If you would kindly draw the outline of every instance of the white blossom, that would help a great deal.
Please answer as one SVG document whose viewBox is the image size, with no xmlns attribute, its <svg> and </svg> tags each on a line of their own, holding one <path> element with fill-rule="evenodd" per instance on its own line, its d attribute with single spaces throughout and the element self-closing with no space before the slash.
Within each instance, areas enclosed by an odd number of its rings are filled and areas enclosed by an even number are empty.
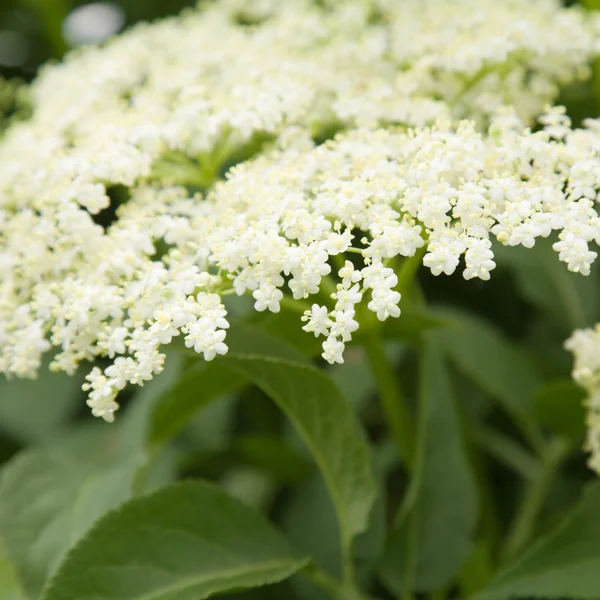
<svg viewBox="0 0 600 600">
<path fill-rule="evenodd" d="M 328 362 L 332 364 L 337 363 L 343 363 L 343 352 L 345 348 L 344 343 L 337 338 L 333 336 L 329 336 L 323 343 L 323 350 L 322 357 Z"/>
<path fill-rule="evenodd" d="M 574 364 L 572 375 L 575 381 L 586 390 L 587 396 L 585 403 L 587 410 L 587 427 L 586 448 L 590 454 L 589 465 L 600 474 L 600 324 L 597 324 L 594 329 L 577 330 L 573 332 L 569 339 L 565 342 L 564 347 L 574 355 Z"/>
<path fill-rule="evenodd" d="M 315 337 L 322 335 L 327 336 L 332 325 L 328 312 L 327 307 L 316 304 L 313 304 L 310 310 L 306 310 L 301 320 L 307 323 L 301 328 L 307 332 L 314 333 Z"/>
<path fill-rule="evenodd" d="M 562 108 L 549 106 L 564 83 L 587 76 L 598 49 L 598 19 L 550 0 L 455 0 L 364 0 L 332 1 L 224 0 L 151 25 L 140 25 L 98 47 L 79 48 L 59 64 L 46 66 L 31 86 L 32 116 L 9 127 L 0 140 L 0 372 L 34 378 L 46 351 L 57 349 L 51 368 L 72 374 L 83 361 L 92 365 L 84 386 L 93 415 L 113 421 L 119 392 L 128 385 L 142 385 L 164 370 L 163 346 L 182 336 L 184 344 L 210 361 L 227 352 L 228 316 L 222 299 L 225 294 L 251 295 L 257 311 L 280 312 L 286 295 L 301 304 L 303 330 L 324 338 L 322 357 L 329 362 L 342 362 L 344 347 L 358 329 L 364 305 L 382 320 L 401 315 L 396 266 L 414 256 L 436 276 L 462 269 L 463 277 L 487 280 L 495 266 L 492 242 L 532 247 L 538 237 L 559 236 L 553 248 L 571 271 L 588 274 L 600 239 L 600 222 L 596 209 L 600 164 L 600 124 L 593 120 L 574 130 Z M 103 371 L 93 362 L 106 357 L 111 362 Z M 537 118 L 543 127 L 538 132 L 528 128 Z M 116 218 L 108 222 L 108 208 L 116 209 Z M 239 25 L 242 14 L 253 26 Z"/>
</svg>

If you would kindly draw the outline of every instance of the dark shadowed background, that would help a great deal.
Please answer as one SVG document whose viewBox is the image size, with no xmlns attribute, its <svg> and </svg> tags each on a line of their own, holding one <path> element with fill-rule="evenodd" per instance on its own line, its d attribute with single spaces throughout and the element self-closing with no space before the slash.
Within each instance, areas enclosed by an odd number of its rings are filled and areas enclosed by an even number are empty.
<svg viewBox="0 0 600 600">
<path fill-rule="evenodd" d="M 69 49 L 81 43 L 97 41 L 138 21 L 146 21 L 177 13 L 184 7 L 194 5 L 196 0 L 117 0 L 113 2 L 89 2 L 82 0 L 0 0 L 0 74 L 6 77 L 18 77 L 28 80 L 32 78 L 41 64 L 50 59 L 60 58 Z"/>
</svg>

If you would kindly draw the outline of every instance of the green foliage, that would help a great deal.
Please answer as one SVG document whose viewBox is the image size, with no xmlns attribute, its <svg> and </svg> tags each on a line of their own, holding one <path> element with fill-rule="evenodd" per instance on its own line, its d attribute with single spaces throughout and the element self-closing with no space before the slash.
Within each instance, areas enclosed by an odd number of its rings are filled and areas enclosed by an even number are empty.
<svg viewBox="0 0 600 600">
<path fill-rule="evenodd" d="M 538 389 L 534 397 L 534 412 L 538 422 L 549 430 L 570 440 L 574 443 L 581 443 L 585 433 L 585 412 L 583 407 L 584 391 L 570 380 L 553 380 L 547 382 Z"/>
<path fill-rule="evenodd" d="M 152 495 L 135 499 L 103 517 L 69 555 L 43 594 L 43 600 L 97 599 L 99 588 L 105 600 L 199 600 L 227 591 L 264 585 L 282 580 L 306 565 L 307 559 L 297 555 L 283 537 L 259 515 L 213 486 L 202 482 L 183 482 L 165 488 Z"/>
<path fill-rule="evenodd" d="M 444 600 L 455 588 L 485 600 L 532 596 L 594 598 L 595 486 L 567 522 L 539 543 L 539 518 L 552 523 L 570 506 L 569 495 L 581 486 L 581 475 L 553 487 L 562 460 L 548 460 L 555 439 L 577 446 L 583 435 L 581 393 L 568 379 L 545 379 L 523 349 L 527 341 L 510 339 L 487 321 L 460 310 L 413 309 L 404 312 L 416 319 L 411 325 L 373 329 L 348 351 L 346 364 L 326 369 L 313 367 L 314 347 L 286 334 L 298 316 L 288 312 L 237 326 L 228 338 L 231 353 L 206 364 L 182 349 L 170 353 L 165 373 L 135 395 L 116 425 L 82 424 L 70 409 L 79 393 L 74 387 L 57 419 L 24 431 L 17 424 L 27 422 L 22 408 L 41 404 L 44 382 L 4 384 L 17 395 L 23 385 L 30 386 L 30 404 L 14 402 L 15 417 L 7 431 L 30 446 L 5 463 L 0 473 L 0 580 L 9 600 L 33 600 L 45 588 L 43 600 L 93 597 L 100 585 L 105 600 L 128 598 L 187 600 L 276 582 L 297 574 L 275 594 L 294 600 L 358 599 L 366 592 L 409 598 L 416 593 Z M 361 346 L 378 335 L 395 341 L 383 346 L 377 359 L 401 366 L 388 371 L 389 384 L 402 386 L 407 406 L 402 418 L 415 419 L 414 463 L 401 467 L 393 439 L 385 435 L 386 417 L 378 408 L 378 368 Z M 521 480 L 525 487 L 507 503 L 524 503 L 524 509 L 505 508 L 506 486 L 483 468 L 486 460 L 503 466 L 513 486 Z M 277 523 L 282 534 L 232 496 L 238 496 Z M 198 482 L 171 484 L 185 476 L 214 478 L 220 487 Z M 374 444 L 371 452 L 357 417 L 367 425 Z M 273 400 L 292 427 L 270 409 L 266 396 Z M 385 515 L 390 509 L 397 513 L 392 523 Z M 502 556 L 513 556 L 505 567 Z"/>
<path fill-rule="evenodd" d="M 596 483 L 585 490 L 581 503 L 557 528 L 535 545 L 521 558 L 506 568 L 492 584 L 477 598 L 483 600 L 502 600 L 515 597 L 562 598 L 577 598 L 595 600 L 599 597 L 600 585 L 600 521 L 598 514 L 600 503 L 600 486 Z"/>
<path fill-rule="evenodd" d="M 495 328 L 481 319 L 465 313 L 453 311 L 451 314 L 458 326 L 440 332 L 437 339 L 456 368 L 490 396 L 512 417 L 515 423 L 532 444 L 539 445 L 539 436 L 535 429 L 531 416 L 534 390 L 539 386 L 539 377 L 534 366 L 522 349 L 507 339 Z"/>
<path fill-rule="evenodd" d="M 26 597 L 18 577 L 18 575 L 13 565 L 8 556 L 3 544 L 0 539 L 0 588 L 2 591 L 4 600 L 26 600 Z"/>
<path fill-rule="evenodd" d="M 278 313 L 256 313 L 250 317 L 252 322 L 256 327 L 272 336 L 284 340 L 286 344 L 293 347 L 297 352 L 303 356 L 310 357 L 317 356 L 322 351 L 320 341 L 312 335 L 308 335 L 300 329 L 302 324 L 299 313 L 286 310 L 284 305 L 284 309 Z"/>
<path fill-rule="evenodd" d="M 55 570 L 67 550 L 82 537 L 97 518 L 138 492 L 163 485 L 172 478 L 172 466 L 168 460 L 157 460 L 146 451 L 144 442 L 147 435 L 147 422 L 155 401 L 179 377 L 179 366 L 175 355 L 163 379 L 158 379 L 139 393 L 139 402 L 116 427 L 107 428 L 97 423 L 81 425 L 73 428 L 54 441 L 25 450 L 6 463 L 0 471 L 0 540 L 4 541 L 6 552 L 29 595 L 36 596 L 49 575 Z"/>
<path fill-rule="evenodd" d="M 119 454 L 115 431 L 100 430 L 94 426 L 93 430 L 86 428 L 53 445 L 30 450 L 16 457 L 3 468 L 0 480 L 0 534 L 28 593 L 33 596 L 37 595 L 48 575 L 52 573 L 69 547 L 81 537 L 97 517 L 130 497 L 135 475 L 139 465 L 137 456 L 126 457 Z"/>
<path fill-rule="evenodd" d="M 431 592 L 448 584 L 471 552 L 475 525 L 477 521 L 477 503 L 476 488 L 465 451 L 450 380 L 436 336 L 430 336 L 423 352 L 420 380 L 420 393 L 418 423 L 418 443 L 415 469 L 412 482 L 398 516 L 396 528 L 391 532 L 380 569 L 385 582 L 399 595 L 407 591 Z"/>
<path fill-rule="evenodd" d="M 235 357 L 228 356 L 224 361 L 233 369 L 242 374 L 257 385 L 275 401 L 285 413 L 314 458 L 325 481 L 335 508 L 341 539 L 341 547 L 345 560 L 349 561 L 351 543 L 355 536 L 366 529 L 369 515 L 375 496 L 375 484 L 368 447 L 362 436 L 351 408 L 333 381 L 322 372 L 312 367 L 273 358 L 240 355 Z"/>
<path fill-rule="evenodd" d="M 194 415 L 211 403 L 237 390 L 247 384 L 248 379 L 228 368 L 226 364 L 215 362 L 209 364 L 194 362 L 176 384 L 160 397 L 152 415 L 149 437 L 150 445 L 161 445 L 181 431 Z M 231 354 L 250 352 L 265 356 L 288 358 L 292 360 L 303 362 L 303 357 L 290 345 L 262 330 L 252 326 L 240 326 L 227 338 Z"/>
<path fill-rule="evenodd" d="M 527 414 L 531 407 L 533 393 L 539 382 L 533 366 L 526 356 L 519 348 L 504 337 L 495 327 L 481 319 L 462 312 L 454 311 L 450 313 L 457 326 L 440 332 L 437 338 L 456 368 L 472 380 L 505 408 L 508 412 L 520 415 Z"/>
<path fill-rule="evenodd" d="M 191 418 L 210 403 L 239 388 L 243 385 L 244 379 L 231 373 L 219 364 L 212 364 L 192 367 L 187 371 L 176 385 L 161 397 L 153 413 L 150 431 L 150 444 L 156 446 L 164 443 L 181 431 Z"/>
<path fill-rule="evenodd" d="M 382 332 L 385 338 L 400 340 L 410 343 L 419 343 L 424 333 L 431 330 L 451 328 L 457 326 L 451 318 L 445 318 L 441 315 L 431 311 L 409 305 L 408 307 L 402 309 L 402 318 L 389 320 L 384 325 Z"/>
<path fill-rule="evenodd" d="M 0 429 L 18 442 L 30 443 L 46 440 L 57 434 L 72 416 L 83 396 L 81 389 L 82 379 L 81 372 L 72 378 L 63 373 L 53 373 L 48 370 L 48 361 L 43 366 L 37 380 L 20 380 L 8 381 L 4 378 L 0 379 Z M 47 401 L 48 396 L 52 398 L 52 403 Z"/>
<path fill-rule="evenodd" d="M 327 571 L 337 576 L 342 575 L 342 565 L 339 529 L 336 519 L 336 513 L 326 487 L 322 478 L 316 473 L 305 482 L 294 490 L 286 505 L 283 517 L 283 527 L 288 537 L 296 547 L 312 555 L 316 563 Z"/>
<path fill-rule="evenodd" d="M 556 259 L 556 254 L 551 247 L 551 240 L 537 240 L 534 248 L 510 248 L 497 244 L 494 249 L 495 255 L 500 264 L 510 269 L 521 292 L 528 301 L 552 318 L 554 323 L 567 335 L 573 329 L 593 325 L 600 317 L 600 290 L 596 271 L 588 277 L 569 272 L 566 266 Z"/>
</svg>

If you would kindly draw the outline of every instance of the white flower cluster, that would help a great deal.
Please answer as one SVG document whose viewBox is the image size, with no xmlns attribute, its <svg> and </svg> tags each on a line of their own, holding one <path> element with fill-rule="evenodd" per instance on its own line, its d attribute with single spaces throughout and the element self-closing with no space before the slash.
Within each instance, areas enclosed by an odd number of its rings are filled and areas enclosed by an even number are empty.
<svg viewBox="0 0 600 600">
<path fill-rule="evenodd" d="M 591 48 L 598 48 L 597 21 L 588 13 L 576 10 L 559 10 L 560 3 L 553 0 L 545 1 L 500 0 L 491 6 L 486 2 L 475 3 L 470 0 L 410 0 L 406 2 L 387 0 L 386 4 L 394 8 L 390 54 L 398 64 L 410 65 L 411 81 L 419 80 L 418 89 L 421 95 L 440 98 L 453 105 L 452 116 L 474 120 L 494 112 L 507 103 L 517 108 L 520 117 L 527 121 L 540 112 L 540 99 L 550 102 L 558 92 L 558 86 L 587 75 L 589 68 L 586 63 Z M 564 51 L 574 54 L 565 57 Z"/>
<path fill-rule="evenodd" d="M 218 183 L 206 199 L 218 221 L 199 227 L 213 261 L 230 278 L 238 295 L 251 290 L 258 310 L 278 311 L 285 287 L 298 301 L 318 292 L 323 278 L 333 279 L 332 305 L 315 304 L 305 314 L 305 330 L 325 337 L 323 357 L 330 362 L 341 362 L 344 346 L 356 329 L 355 308 L 366 294 L 369 308 L 380 320 L 399 316 L 400 294 L 394 289 L 399 281 L 392 267 L 394 257 L 410 257 L 427 244 L 423 262 L 435 275 L 453 273 L 464 258 L 463 278 L 488 280 L 493 267 L 492 238 L 510 246 L 533 246 L 537 238 L 559 232 L 554 248 L 571 271 L 587 274 L 596 255 L 589 243 L 600 243 L 600 219 L 593 205 L 600 176 L 599 137 L 592 129 L 572 131 L 561 109 L 555 109 L 541 118 L 549 125 L 537 132 L 507 128 L 493 122 L 490 135 L 479 134 L 470 122 L 461 122 L 455 129 L 449 121 L 439 121 L 432 127 L 407 130 L 352 130 L 314 148 L 274 150 L 230 170 L 226 181 Z M 557 132 L 557 121 L 565 128 Z"/>
<path fill-rule="evenodd" d="M 587 410 L 586 424 L 587 430 L 586 448 L 590 453 L 589 464 L 596 472 L 600 473 L 600 323 L 593 328 L 576 330 L 565 343 L 565 348 L 573 353 L 574 358 L 573 379 L 586 390 L 587 396 L 585 403 Z"/>
<path fill-rule="evenodd" d="M 128 384 L 142 385 L 162 370 L 165 357 L 160 348 L 177 336 L 207 360 L 227 351 L 224 294 L 252 294 L 257 310 L 277 311 L 286 292 L 299 304 L 314 295 L 303 318 L 305 331 L 324 336 L 323 357 L 330 362 L 341 362 L 344 347 L 358 327 L 357 306 L 361 302 L 381 320 L 400 315 L 395 259 L 424 252 L 424 264 L 435 274 L 452 273 L 464 258 L 463 277 L 487 279 L 494 266 L 491 239 L 510 245 L 532 246 L 538 237 L 560 232 L 555 248 L 570 270 L 586 274 L 597 254 L 588 246 L 600 238 L 595 202 L 600 172 L 598 124 L 575 131 L 559 108 L 545 111 L 540 132 L 524 128 L 556 94 L 558 85 L 587 74 L 587 63 L 598 51 L 597 21 L 549 0 L 456 0 L 369 0 L 329 1 L 225 0 L 153 25 L 142 25 L 100 47 L 77 50 L 61 64 L 48 66 L 32 86 L 33 116 L 10 127 L 0 140 L 0 372 L 25 377 L 35 376 L 45 352 L 58 349 L 51 367 L 72 374 L 82 361 L 111 360 L 104 370 L 94 365 L 85 386 L 93 413 L 111 421 L 118 406 L 114 398 Z"/>
</svg>

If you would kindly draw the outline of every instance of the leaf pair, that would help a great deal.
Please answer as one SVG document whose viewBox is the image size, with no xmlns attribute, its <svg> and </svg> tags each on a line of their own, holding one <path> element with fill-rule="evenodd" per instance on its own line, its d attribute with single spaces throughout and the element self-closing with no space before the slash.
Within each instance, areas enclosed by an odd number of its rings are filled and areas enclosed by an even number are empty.
<svg viewBox="0 0 600 600">
<path fill-rule="evenodd" d="M 43 600 L 102 598 L 109 600 L 153 600 L 193 600 L 237 588 L 251 587 L 281 580 L 307 565 L 310 558 L 298 555 L 276 530 L 252 510 L 210 485 L 199 482 L 186 482 L 165 487 L 151 495 L 130 500 L 114 512 L 103 516 L 71 551 L 44 592 Z M 318 465 L 335 507 L 347 576 L 351 577 L 351 547 L 354 537 L 366 529 L 375 493 L 369 449 L 362 436 L 352 408 L 328 375 L 302 362 L 235 353 L 236 347 L 247 349 L 252 341 L 266 352 L 267 337 L 235 340 L 230 354 L 212 365 L 190 372 L 159 400 L 150 419 L 149 441 L 155 450 L 168 439 L 201 407 L 227 390 L 249 383 L 255 384 L 274 400 L 286 414 Z M 275 341 L 271 354 L 281 354 Z"/>
</svg>

